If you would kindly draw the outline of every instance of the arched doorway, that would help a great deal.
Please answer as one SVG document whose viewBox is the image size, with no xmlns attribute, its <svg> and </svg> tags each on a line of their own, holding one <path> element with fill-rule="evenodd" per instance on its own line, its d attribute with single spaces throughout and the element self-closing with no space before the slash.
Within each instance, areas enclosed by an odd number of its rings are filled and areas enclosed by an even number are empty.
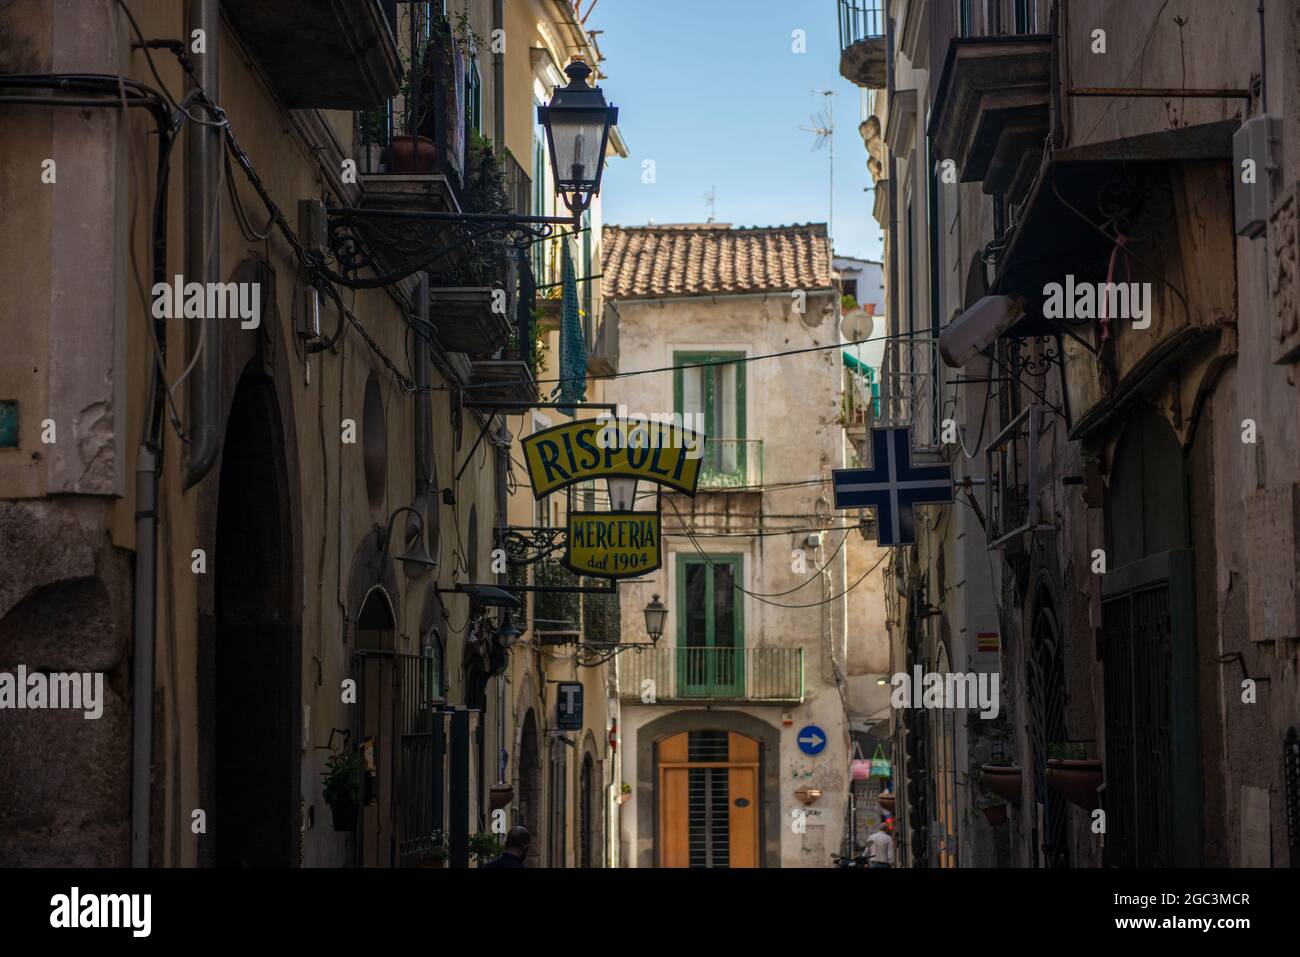
<svg viewBox="0 0 1300 957">
<path fill-rule="evenodd" d="M 541 839 L 539 825 L 539 818 L 542 798 L 541 768 L 538 727 L 534 711 L 530 708 L 526 713 L 522 726 L 518 764 L 519 783 L 518 798 L 518 822 L 528 830 L 531 838 L 525 862 L 528 866 L 537 866 Z"/>
<path fill-rule="evenodd" d="M 760 866 L 760 839 L 761 801 L 759 792 L 760 746 L 757 740 L 736 732 L 717 730 L 699 730 L 679 733 L 657 742 L 655 755 L 659 814 L 658 851 L 660 867 L 747 868 Z"/>
<path fill-rule="evenodd" d="M 298 730 L 300 720 L 299 651 L 293 617 L 293 547 L 288 480 L 280 412 L 271 378 L 250 372 L 238 382 L 230 411 L 222 453 L 216 520 L 213 727 L 213 813 L 210 817 L 216 866 L 291 866 L 297 864 L 300 756 Z"/>
<path fill-rule="evenodd" d="M 1109 570 L 1101 579 L 1102 661 L 1104 668 L 1106 864 L 1121 867 L 1197 866 L 1200 862 L 1202 798 L 1196 678 L 1194 565 L 1190 549 L 1186 468 L 1182 449 L 1171 426 L 1152 409 L 1142 409 L 1128 423 L 1114 451 L 1107 508 Z"/>
<path fill-rule="evenodd" d="M 579 867 L 587 868 L 597 867 L 599 858 L 596 842 L 595 816 L 599 811 L 597 800 L 595 762 L 592 755 L 589 751 L 584 755 L 579 776 L 578 843 L 577 863 Z"/>
<path fill-rule="evenodd" d="M 365 597 L 355 623 L 355 653 L 358 671 L 358 713 L 360 725 L 357 734 L 363 768 L 363 804 L 359 821 L 359 855 L 361 867 L 394 867 L 398 864 L 397 793 L 394 780 L 400 736 L 395 689 L 395 619 L 391 602 L 384 588 L 375 585 Z"/>
</svg>

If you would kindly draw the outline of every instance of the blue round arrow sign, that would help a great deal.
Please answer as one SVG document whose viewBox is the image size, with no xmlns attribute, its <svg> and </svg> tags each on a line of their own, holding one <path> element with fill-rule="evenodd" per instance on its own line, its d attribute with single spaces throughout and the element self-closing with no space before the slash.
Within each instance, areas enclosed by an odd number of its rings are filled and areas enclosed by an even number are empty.
<svg viewBox="0 0 1300 957">
<path fill-rule="evenodd" d="M 808 725 L 799 730 L 797 737 L 797 742 L 801 751 L 809 755 L 819 754 L 824 748 L 827 740 L 825 732 L 818 725 Z"/>
</svg>

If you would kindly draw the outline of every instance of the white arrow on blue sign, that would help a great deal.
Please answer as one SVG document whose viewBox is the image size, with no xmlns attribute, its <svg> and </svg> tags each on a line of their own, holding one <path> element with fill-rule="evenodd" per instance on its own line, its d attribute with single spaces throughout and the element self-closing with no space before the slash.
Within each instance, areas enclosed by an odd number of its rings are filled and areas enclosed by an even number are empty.
<svg viewBox="0 0 1300 957">
<path fill-rule="evenodd" d="M 833 484 L 836 509 L 869 508 L 875 509 L 878 545 L 889 546 L 915 543 L 915 519 L 913 508 L 916 504 L 950 503 L 954 500 L 951 465 L 915 466 L 911 463 L 910 428 L 872 429 L 872 467 L 868 469 L 833 469 Z"/>
<path fill-rule="evenodd" d="M 807 725 L 797 733 L 797 742 L 800 750 L 809 755 L 819 754 L 824 749 L 826 742 L 826 733 L 817 725 Z"/>
</svg>

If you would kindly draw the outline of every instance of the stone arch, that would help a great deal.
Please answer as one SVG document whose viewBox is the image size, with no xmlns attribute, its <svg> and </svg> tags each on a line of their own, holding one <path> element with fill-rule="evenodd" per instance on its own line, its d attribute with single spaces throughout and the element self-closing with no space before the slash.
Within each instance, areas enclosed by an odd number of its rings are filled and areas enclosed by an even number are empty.
<svg viewBox="0 0 1300 957">
<path fill-rule="evenodd" d="M 733 731 L 758 741 L 760 746 L 760 791 L 763 807 L 760 823 L 761 860 L 764 867 L 780 867 L 781 811 L 779 788 L 780 736 L 779 729 L 752 715 L 741 712 L 711 709 L 674 711 L 659 717 L 640 727 L 636 735 L 637 867 L 655 867 L 655 848 L 657 821 L 655 746 L 659 741 L 683 732 L 707 730 Z"/>
<path fill-rule="evenodd" d="M 280 624 L 285 628 L 284 649 L 291 661 L 277 695 L 286 712 L 294 745 L 292 793 L 294 819 L 288 823 L 291 841 L 297 844 L 297 813 L 301 774 L 300 738 L 301 730 L 302 582 L 302 500 L 297 435 L 292 403 L 281 394 L 280 384 L 294 381 L 292 346 L 287 342 L 278 309 L 276 271 L 261 253 L 253 253 L 241 260 L 228 277 L 232 283 L 259 283 L 262 295 L 261 322 L 256 330 L 221 336 L 220 386 L 221 432 L 228 440 L 238 392 L 248 381 L 256 381 L 262 394 L 262 415 L 257 424 L 275 433 L 275 485 L 282 507 L 284 551 L 281 556 L 286 592 Z M 198 803 L 207 809 L 216 807 L 216 771 L 215 740 L 217 716 L 216 686 L 217 574 L 195 576 L 198 628 L 196 662 L 198 746 Z M 216 558 L 222 471 L 228 450 L 224 439 L 218 462 L 197 486 L 196 546 L 208 550 L 210 565 Z M 215 841 L 198 841 L 198 864 L 213 865 Z M 160 834 L 154 846 L 162 847 Z M 290 863 L 298 863 L 295 852 Z"/>
<path fill-rule="evenodd" d="M 594 735 L 589 728 L 583 738 L 577 770 L 577 849 L 576 862 L 578 867 L 593 868 L 604 866 L 605 827 L 604 800 L 604 762 L 601 758 Z"/>
</svg>

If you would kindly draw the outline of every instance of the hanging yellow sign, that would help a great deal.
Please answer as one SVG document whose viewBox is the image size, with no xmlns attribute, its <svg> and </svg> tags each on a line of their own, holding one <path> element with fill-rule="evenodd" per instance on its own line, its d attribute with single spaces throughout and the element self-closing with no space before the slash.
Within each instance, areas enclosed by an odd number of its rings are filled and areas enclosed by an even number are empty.
<svg viewBox="0 0 1300 957">
<path fill-rule="evenodd" d="M 661 525 L 659 512 L 569 512 L 565 563 L 572 571 L 585 576 L 619 578 L 637 576 L 661 567 Z"/>
<path fill-rule="evenodd" d="M 705 437 L 673 423 L 654 421 L 646 422 L 611 419 L 574 421 L 537 432 L 522 439 L 525 462 L 535 497 L 539 499 L 559 489 L 576 483 L 606 478 L 627 478 L 652 481 L 693 495 L 699 480 Z"/>
</svg>

